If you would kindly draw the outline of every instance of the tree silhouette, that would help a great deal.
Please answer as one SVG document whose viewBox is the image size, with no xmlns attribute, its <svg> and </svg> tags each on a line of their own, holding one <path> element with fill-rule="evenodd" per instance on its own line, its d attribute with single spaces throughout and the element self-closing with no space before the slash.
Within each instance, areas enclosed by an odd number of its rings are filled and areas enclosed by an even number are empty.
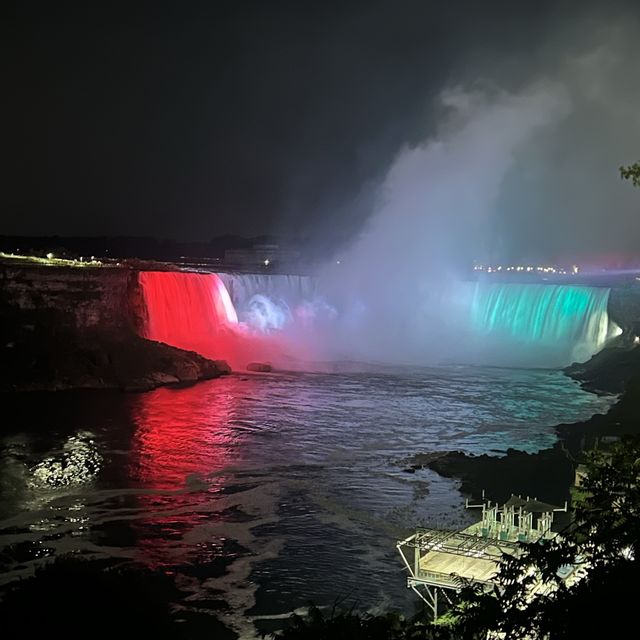
<svg viewBox="0 0 640 640">
<path fill-rule="evenodd" d="M 634 186 L 639 187 L 640 185 L 640 162 L 637 162 L 626 167 L 622 165 L 619 169 L 622 179 L 631 180 Z"/>
<path fill-rule="evenodd" d="M 522 555 L 503 557 L 493 591 L 486 592 L 469 584 L 464 585 L 460 602 L 448 617 L 461 638 L 467 633 L 500 633 L 506 638 L 545 638 L 556 640 L 578 637 L 627 636 L 625 627 L 636 623 L 635 606 L 635 587 L 640 576 L 640 439 L 628 437 L 617 443 L 607 452 L 597 451 L 590 454 L 587 464 L 587 474 L 582 484 L 583 497 L 575 505 L 575 524 L 554 539 L 521 545 Z"/>
</svg>

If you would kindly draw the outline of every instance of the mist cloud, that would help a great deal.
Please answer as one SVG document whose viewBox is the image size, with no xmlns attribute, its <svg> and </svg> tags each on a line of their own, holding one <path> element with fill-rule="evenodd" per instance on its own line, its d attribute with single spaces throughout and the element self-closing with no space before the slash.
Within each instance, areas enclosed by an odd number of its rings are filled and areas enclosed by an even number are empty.
<svg viewBox="0 0 640 640">
<path fill-rule="evenodd" d="M 640 197 L 619 179 L 618 167 L 640 158 L 640 81 L 636 61 L 640 55 L 637 33 L 638 23 L 625 24 L 617 23 L 597 27 L 583 35 L 581 45 L 557 53 L 553 79 L 564 87 L 571 100 L 571 113 L 556 129 L 541 133 L 517 160 L 508 177 L 495 213 L 493 259 L 548 261 L 568 263 L 575 261 L 587 266 L 600 265 L 615 266 L 639 260 L 635 240 L 640 233 Z"/>
<path fill-rule="evenodd" d="M 406 362 L 437 358 L 446 341 L 449 351 L 455 332 L 464 329 L 456 326 L 454 283 L 466 274 L 473 256 L 485 252 L 489 239 L 491 220 L 504 180 L 517 158 L 540 132 L 561 122 L 572 109 L 568 93 L 562 85 L 549 81 L 538 81 L 516 93 L 490 86 L 454 87 L 443 91 L 439 98 L 439 105 L 445 114 L 436 133 L 419 145 L 405 147 L 398 153 L 378 191 L 375 208 L 365 228 L 355 242 L 341 254 L 340 264 L 328 265 L 321 278 L 321 289 L 338 302 L 340 313 L 349 329 L 347 350 L 353 357 L 376 358 Z M 353 323 L 361 327 L 354 342 Z M 468 318 L 468 312 L 462 311 L 458 316 Z"/>
<path fill-rule="evenodd" d="M 446 228 L 428 254 L 449 263 L 466 261 L 467 269 L 473 260 L 497 263 L 551 263 L 614 266 L 640 262 L 635 240 L 640 234 L 640 196 L 619 178 L 618 167 L 640 158 L 640 75 L 636 69 L 640 53 L 638 12 L 619 11 L 608 14 L 587 8 L 573 20 L 549 24 L 542 40 L 532 49 L 482 53 L 472 47 L 450 75 L 454 79 L 424 104 L 424 119 L 416 119 L 401 150 L 387 156 L 386 168 L 375 181 L 363 183 L 357 198 L 345 201 L 328 220 L 332 227 L 344 230 L 342 239 L 354 252 L 377 225 L 386 245 L 404 243 L 403 235 L 417 236 L 430 237 L 415 214 L 417 209 L 440 229 Z M 397 209 L 385 224 L 380 218 L 383 207 Z M 320 218 L 316 226 L 319 237 L 326 233 L 328 225 Z M 458 221 L 442 228 L 439 221 L 446 216 Z M 410 227 L 405 231 L 393 225 L 403 219 Z M 408 261 L 418 265 L 429 259 L 413 256 Z M 383 245 L 374 249 L 383 254 Z"/>
<path fill-rule="evenodd" d="M 467 278 L 474 260 L 497 263 L 548 262 L 589 266 L 629 262 L 637 252 L 635 245 L 640 232 L 640 197 L 618 177 L 618 166 L 638 159 L 640 134 L 640 76 L 634 69 L 639 52 L 634 25 L 617 18 L 604 21 L 584 18 L 579 29 L 556 28 L 540 48 L 524 58 L 517 77 L 498 64 L 495 70 L 475 68 L 465 81 L 444 88 L 429 105 L 433 127 L 417 142 L 406 143 L 390 160 L 386 173 L 376 185 L 367 185 L 360 197 L 369 204 L 369 216 L 357 235 L 338 255 L 341 264 L 329 263 L 322 272 L 323 287 L 338 304 L 348 337 L 337 348 L 354 357 L 411 362 L 437 361 L 444 354 L 452 358 L 451 344 L 462 344 L 470 294 L 459 286 Z"/>
</svg>

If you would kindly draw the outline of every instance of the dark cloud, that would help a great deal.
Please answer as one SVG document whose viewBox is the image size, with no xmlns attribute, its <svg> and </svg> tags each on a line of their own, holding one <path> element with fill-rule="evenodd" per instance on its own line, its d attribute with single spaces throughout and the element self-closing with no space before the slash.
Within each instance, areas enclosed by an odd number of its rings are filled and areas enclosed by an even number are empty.
<svg viewBox="0 0 640 640">
<path fill-rule="evenodd" d="M 496 254 L 508 258 L 558 261 L 571 259 L 582 263 L 623 264 L 639 258 L 636 239 L 640 233 L 640 195 L 620 179 L 618 166 L 636 161 L 640 155 L 640 117 L 637 107 L 640 102 L 640 77 L 636 62 L 640 54 L 638 14 L 611 15 L 601 20 L 582 20 L 580 31 L 557 33 L 544 49 L 547 60 L 533 71 L 538 75 L 544 74 L 567 89 L 571 107 L 567 115 L 527 145 L 515 159 L 495 210 L 494 249 Z"/>
<path fill-rule="evenodd" d="M 437 130 L 443 106 L 437 98 L 447 86 L 470 86 L 481 80 L 514 93 L 545 74 L 567 83 L 579 74 L 576 60 L 598 41 L 596 25 L 631 19 L 633 3 L 613 3 L 604 15 L 595 2 L 433 2 L 408 0 L 393 2 L 309 2 L 155 3 L 136 13 L 129 6 L 48 4 L 46 10 L 27 3 L 4 16 L 2 32 L 3 63 L 1 232 L 30 234 L 134 234 L 201 239 L 229 232 L 247 235 L 290 232 L 343 241 L 358 231 L 375 206 L 376 190 L 401 147 L 423 142 Z M 560 172 L 529 169 L 518 156 L 495 214 L 509 232 L 491 236 L 491 251 L 517 252 L 541 206 L 514 207 L 521 193 L 539 192 L 550 178 L 559 201 L 570 185 Z M 594 133 L 595 147 L 606 137 L 607 153 L 589 168 L 592 173 L 627 159 L 629 142 L 619 127 L 614 135 Z M 531 146 L 540 166 L 571 167 L 572 161 L 555 137 L 550 145 Z M 588 116 L 575 111 L 567 141 L 579 149 L 581 127 L 597 128 L 598 114 L 610 113 L 607 99 Z M 610 82 L 630 84 L 610 70 L 603 72 L 603 92 L 611 92 Z M 632 49 L 622 53 L 629 74 L 633 72 Z M 563 229 L 574 221 L 568 214 Z M 617 154 L 617 142 L 627 145 Z"/>
</svg>

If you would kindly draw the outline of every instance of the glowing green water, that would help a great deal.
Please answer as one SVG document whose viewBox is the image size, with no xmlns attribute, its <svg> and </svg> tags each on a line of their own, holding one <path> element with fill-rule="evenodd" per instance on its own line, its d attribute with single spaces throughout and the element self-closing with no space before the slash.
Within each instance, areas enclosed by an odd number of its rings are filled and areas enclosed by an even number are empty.
<svg viewBox="0 0 640 640">
<path fill-rule="evenodd" d="M 478 283 L 475 288 L 472 307 L 472 318 L 475 329 L 481 334 L 523 346 L 544 349 L 555 349 L 561 361 L 584 360 L 599 350 L 607 339 L 616 332 L 617 327 L 609 322 L 607 307 L 610 290 L 606 288 L 539 284 L 496 284 Z"/>
</svg>

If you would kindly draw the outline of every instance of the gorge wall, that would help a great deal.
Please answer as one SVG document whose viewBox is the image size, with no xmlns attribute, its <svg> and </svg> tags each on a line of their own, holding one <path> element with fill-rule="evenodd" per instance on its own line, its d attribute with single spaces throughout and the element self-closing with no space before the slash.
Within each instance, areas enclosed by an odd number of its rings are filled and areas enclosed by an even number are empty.
<svg viewBox="0 0 640 640">
<path fill-rule="evenodd" d="M 612 321 L 622 328 L 625 334 L 640 335 L 640 282 L 613 287 L 612 286 L 608 304 L 608 312 Z"/>
<path fill-rule="evenodd" d="M 145 390 L 164 384 L 187 382 L 214 377 L 228 371 L 226 365 L 208 360 L 199 355 L 143 339 L 138 335 L 144 322 L 144 309 L 138 283 L 138 272 L 123 268 L 74 268 L 0 264 L 0 355 L 2 363 L 0 370 L 0 391 L 24 391 L 68 389 L 75 388 Z"/>
<path fill-rule="evenodd" d="M 135 329 L 141 317 L 140 299 L 136 292 L 137 275 L 132 270 L 116 268 L 85 268 L 26 266 L 4 266 L 0 267 L 0 301 L 2 316 L 6 319 L 13 316 L 16 321 L 41 323 L 47 319 L 62 327 L 77 329 L 86 329 L 98 327 L 108 327 L 116 330 Z"/>
</svg>

